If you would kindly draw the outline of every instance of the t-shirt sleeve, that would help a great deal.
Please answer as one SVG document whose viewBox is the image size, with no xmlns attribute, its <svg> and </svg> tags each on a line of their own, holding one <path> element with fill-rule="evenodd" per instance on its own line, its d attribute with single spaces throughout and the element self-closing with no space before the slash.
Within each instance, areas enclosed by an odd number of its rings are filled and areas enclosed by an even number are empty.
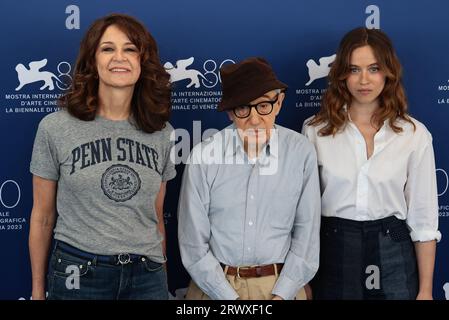
<svg viewBox="0 0 449 320">
<path fill-rule="evenodd" d="M 166 149 L 165 156 L 165 161 L 162 173 L 162 180 L 163 182 L 168 181 L 172 179 L 176 176 L 176 172 L 174 160 L 175 160 L 174 154 L 175 142 L 175 131 L 171 125 L 167 124 L 168 129 L 166 135 L 164 135 L 167 142 L 168 146 Z"/>
<path fill-rule="evenodd" d="M 32 157 L 30 165 L 30 172 L 35 175 L 46 179 L 58 181 L 59 177 L 59 163 L 57 155 L 56 147 L 50 136 L 46 127 L 42 120 L 38 128 L 35 139 L 33 148 Z"/>
</svg>

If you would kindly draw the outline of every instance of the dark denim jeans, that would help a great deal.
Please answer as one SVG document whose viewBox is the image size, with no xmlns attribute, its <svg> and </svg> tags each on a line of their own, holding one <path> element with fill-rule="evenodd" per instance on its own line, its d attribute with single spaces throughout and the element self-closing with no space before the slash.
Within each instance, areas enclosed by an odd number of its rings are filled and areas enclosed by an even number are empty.
<svg viewBox="0 0 449 320">
<path fill-rule="evenodd" d="M 392 216 L 381 220 L 361 222 L 338 218 L 322 218 L 320 264 L 317 274 L 312 282 L 312 286 L 314 299 L 335 300 L 345 299 L 354 300 L 414 300 L 418 292 L 418 277 L 417 262 L 414 247 L 405 222 Z M 377 283 L 375 280 L 378 275 Z M 378 271 L 377 275 L 374 270 Z"/>
<path fill-rule="evenodd" d="M 168 291 L 166 273 L 162 264 L 155 262 L 143 257 L 137 261 L 124 265 L 119 264 L 117 265 L 98 262 L 96 258 L 90 259 L 81 258 L 75 255 L 63 251 L 56 246 L 51 256 L 47 278 L 48 288 L 48 300 L 66 300 L 70 299 L 81 300 L 168 300 Z"/>
</svg>

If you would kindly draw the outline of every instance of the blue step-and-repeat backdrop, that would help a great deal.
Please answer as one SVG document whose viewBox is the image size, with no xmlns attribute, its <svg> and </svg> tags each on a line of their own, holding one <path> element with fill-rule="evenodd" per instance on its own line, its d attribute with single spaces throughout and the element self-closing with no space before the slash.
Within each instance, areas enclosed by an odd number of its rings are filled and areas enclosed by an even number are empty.
<svg viewBox="0 0 449 320">
<path fill-rule="evenodd" d="M 437 248 L 434 285 L 434 298 L 449 299 L 449 196 L 448 188 L 449 156 L 448 144 L 449 104 L 449 0 L 416 0 L 410 1 L 366 0 L 265 0 L 215 1 L 199 0 L 189 1 L 175 0 L 153 1 L 139 0 L 79 1 L 49 0 L 31 1 L 1 0 L 0 5 L 0 27 L 2 31 L 0 77 L 0 299 L 31 299 L 31 276 L 27 242 L 32 204 L 32 177 L 28 170 L 34 137 L 40 119 L 57 108 L 55 100 L 66 92 L 77 55 L 80 41 L 91 22 L 100 17 L 113 12 L 130 14 L 143 21 L 158 42 L 161 60 L 171 74 L 174 87 L 172 99 L 173 112 L 171 122 L 178 132 L 177 146 L 180 152 L 177 178 L 169 183 L 165 209 L 165 219 L 168 237 L 168 276 L 171 298 L 176 299 L 182 297 L 190 278 L 182 267 L 177 242 L 177 201 L 183 168 L 182 162 L 192 145 L 229 123 L 227 116 L 215 110 L 221 95 L 219 69 L 222 65 L 236 62 L 250 56 L 263 56 L 271 62 L 280 79 L 289 85 L 284 107 L 278 119 L 279 124 L 300 131 L 304 120 L 318 111 L 321 97 L 326 85 L 328 66 L 343 34 L 357 26 L 383 29 L 392 39 L 404 68 L 404 82 L 407 92 L 411 114 L 425 124 L 433 135 L 438 180 L 440 227 L 443 237 Z M 38 64 L 43 66 L 38 70 L 31 68 Z"/>
</svg>

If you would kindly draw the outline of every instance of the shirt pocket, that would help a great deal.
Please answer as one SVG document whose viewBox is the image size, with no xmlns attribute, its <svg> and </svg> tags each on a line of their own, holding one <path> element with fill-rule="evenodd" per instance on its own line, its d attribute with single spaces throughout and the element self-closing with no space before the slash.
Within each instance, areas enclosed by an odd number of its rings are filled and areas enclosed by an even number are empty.
<svg viewBox="0 0 449 320">
<path fill-rule="evenodd" d="M 272 227 L 277 230 L 281 230 L 290 232 L 292 229 L 296 214 L 296 209 L 299 199 L 299 195 L 294 192 L 291 192 L 286 194 L 280 194 L 274 195 L 271 201 L 270 210 L 270 218 L 269 222 Z"/>
<path fill-rule="evenodd" d="M 57 254 L 52 258 L 52 263 L 53 275 L 62 278 L 66 278 L 72 275 L 76 275 L 77 276 L 82 277 L 88 274 L 93 268 L 89 260 L 76 257 L 66 254 Z"/>
</svg>

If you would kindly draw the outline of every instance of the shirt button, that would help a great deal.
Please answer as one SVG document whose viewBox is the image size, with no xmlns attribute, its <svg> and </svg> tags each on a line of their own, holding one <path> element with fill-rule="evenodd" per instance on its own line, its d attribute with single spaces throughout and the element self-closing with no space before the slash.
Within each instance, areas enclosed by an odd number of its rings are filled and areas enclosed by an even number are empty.
<svg viewBox="0 0 449 320">
<path fill-rule="evenodd" d="M 251 247 L 248 247 L 247 250 L 250 251 L 251 251 Z"/>
<path fill-rule="evenodd" d="M 254 225 L 253 224 L 252 220 L 251 222 L 250 220 L 248 224 L 250 225 L 248 226 L 250 226 Z"/>
<path fill-rule="evenodd" d="M 253 200 L 254 199 L 254 195 L 250 195 L 250 199 Z"/>
</svg>

